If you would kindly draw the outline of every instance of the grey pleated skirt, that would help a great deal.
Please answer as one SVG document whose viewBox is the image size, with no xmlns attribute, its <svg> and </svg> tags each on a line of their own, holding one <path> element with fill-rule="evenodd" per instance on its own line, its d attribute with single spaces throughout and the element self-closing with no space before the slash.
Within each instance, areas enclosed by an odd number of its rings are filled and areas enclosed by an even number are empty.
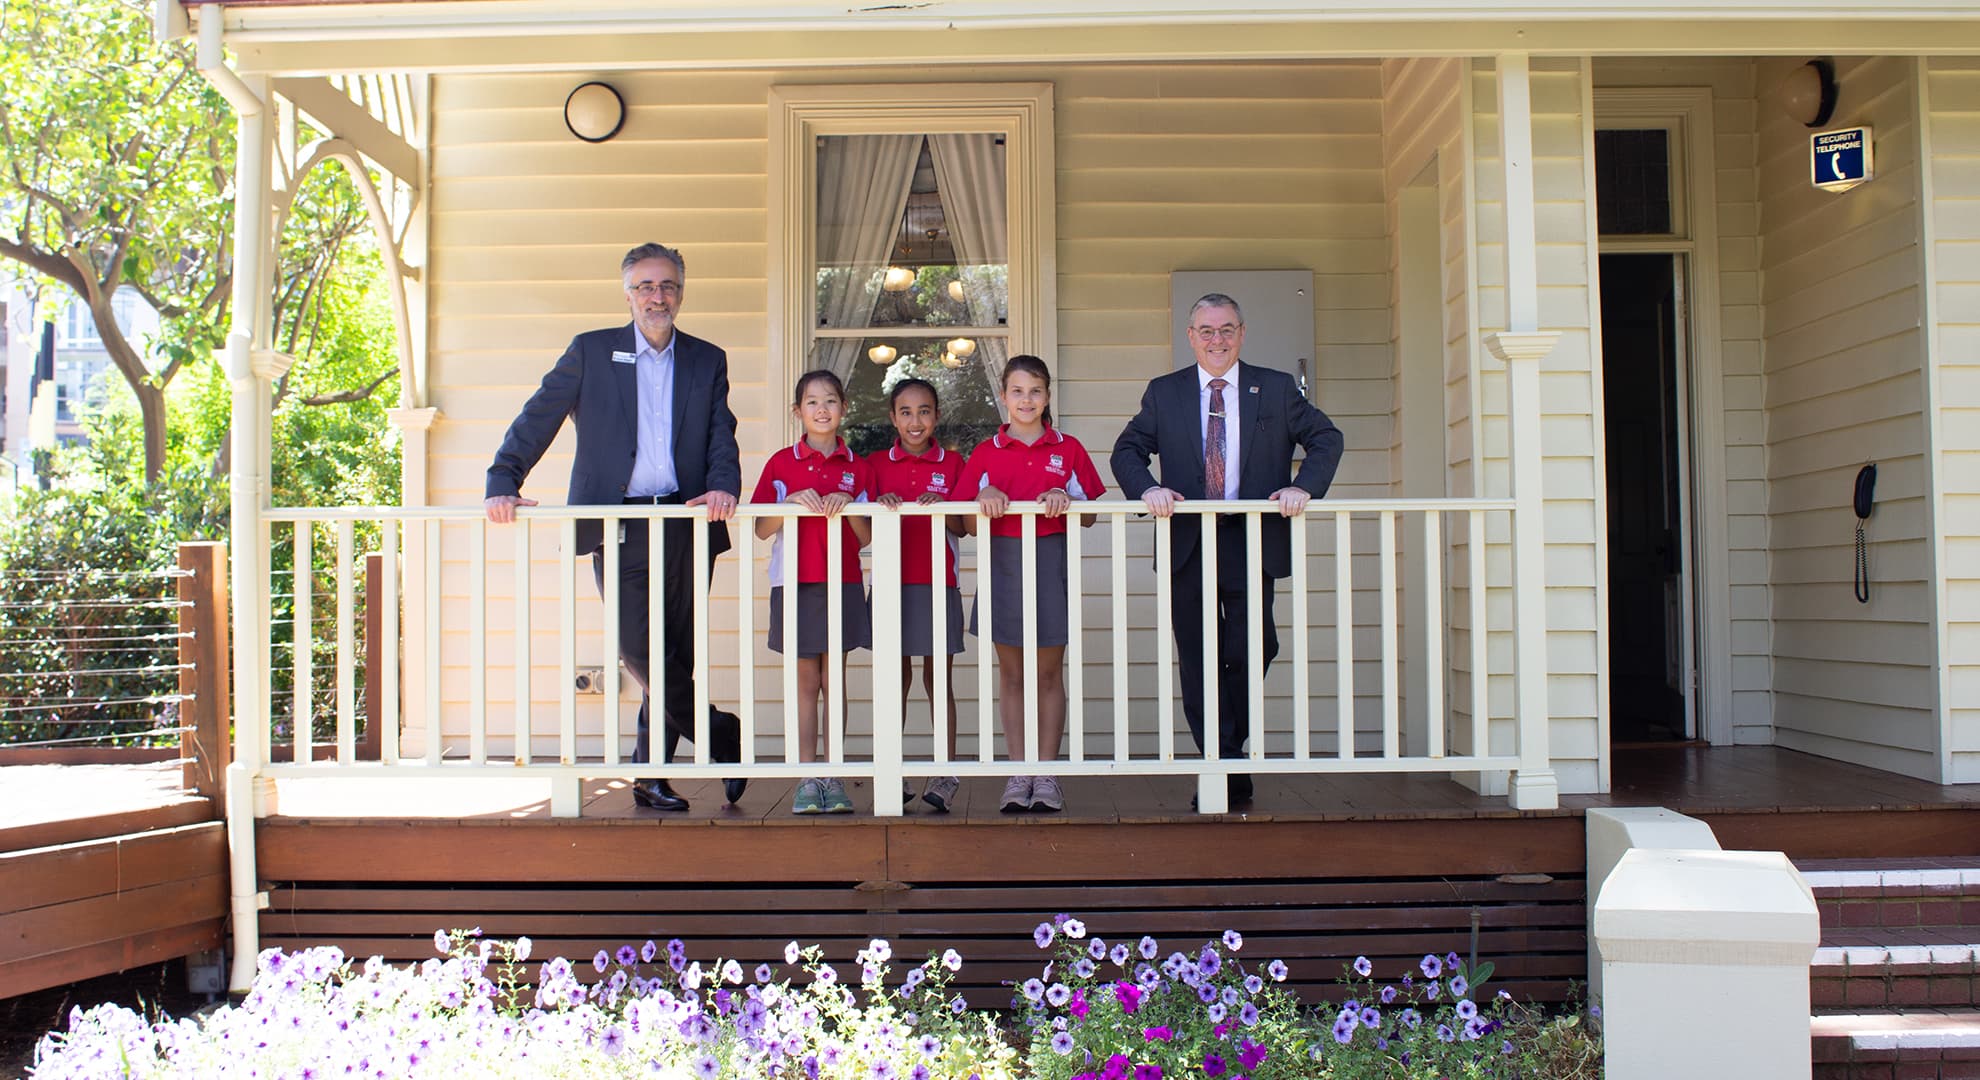
<svg viewBox="0 0 1980 1080">
<path fill-rule="evenodd" d="M 829 586 L 825 583 L 802 583 L 797 588 L 797 656 L 823 656 L 829 649 Z M 841 647 L 847 651 L 870 646 L 870 618 L 868 601 L 862 585 L 856 582 L 841 583 Z M 784 603 L 782 585 L 770 589 L 768 643 L 770 650 L 782 654 L 785 650 Z"/>
<path fill-rule="evenodd" d="M 1066 537 L 1061 534 L 1037 537 L 1036 576 L 1035 588 L 1037 644 L 1043 647 L 1062 646 L 1068 642 Z M 991 570 L 987 587 L 992 590 L 993 614 L 992 640 L 997 644 L 1023 645 L 1022 537 L 991 537 Z M 980 636 L 979 621 L 981 602 L 980 594 L 971 614 L 970 632 Z"/>
</svg>

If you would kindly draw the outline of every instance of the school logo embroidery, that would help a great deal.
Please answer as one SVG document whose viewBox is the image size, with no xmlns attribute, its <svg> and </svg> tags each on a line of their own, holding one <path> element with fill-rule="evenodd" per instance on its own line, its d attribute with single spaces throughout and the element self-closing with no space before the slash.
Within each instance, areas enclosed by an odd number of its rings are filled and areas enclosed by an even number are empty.
<svg viewBox="0 0 1980 1080">
<path fill-rule="evenodd" d="M 1064 472 L 1064 466 L 1063 457 L 1058 454 L 1051 454 L 1048 458 L 1048 465 L 1050 469 L 1056 472 Z"/>
<path fill-rule="evenodd" d="M 856 486 L 857 481 L 855 475 L 849 471 L 842 474 L 840 485 L 842 491 L 852 491 Z"/>
<path fill-rule="evenodd" d="M 948 489 L 945 474 L 936 473 L 931 475 L 929 487 L 930 490 L 937 493 L 945 493 Z"/>
</svg>

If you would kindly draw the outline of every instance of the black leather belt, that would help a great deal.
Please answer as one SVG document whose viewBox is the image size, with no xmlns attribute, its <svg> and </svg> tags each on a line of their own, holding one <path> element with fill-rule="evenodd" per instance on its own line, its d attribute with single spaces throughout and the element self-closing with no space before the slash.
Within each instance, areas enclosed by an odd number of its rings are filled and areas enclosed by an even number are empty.
<svg viewBox="0 0 1980 1080">
<path fill-rule="evenodd" d="M 628 496 L 622 499 L 622 504 L 631 505 L 680 505 L 685 503 L 685 497 L 676 492 L 662 495 L 632 497 Z"/>
</svg>

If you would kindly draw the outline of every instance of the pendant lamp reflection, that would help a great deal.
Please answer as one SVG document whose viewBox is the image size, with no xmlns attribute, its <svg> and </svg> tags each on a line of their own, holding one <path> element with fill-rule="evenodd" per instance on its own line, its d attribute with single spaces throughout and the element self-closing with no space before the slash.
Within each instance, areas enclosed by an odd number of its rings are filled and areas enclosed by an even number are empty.
<svg viewBox="0 0 1980 1080">
<path fill-rule="evenodd" d="M 949 281 L 947 288 L 947 292 L 952 301 L 959 303 L 965 302 L 966 298 L 965 285 L 960 279 Z"/>
<path fill-rule="evenodd" d="M 973 355 L 976 350 L 976 343 L 971 339 L 962 337 L 947 341 L 946 346 L 948 352 L 959 358 L 967 358 Z"/>
<path fill-rule="evenodd" d="M 963 358 L 952 352 L 945 351 L 941 358 L 941 362 L 944 366 L 952 369 L 961 367 L 964 362 Z"/>
<path fill-rule="evenodd" d="M 873 345 L 867 352 L 868 357 L 871 362 L 881 365 L 891 364 L 898 356 L 898 350 L 884 343 Z"/>
<path fill-rule="evenodd" d="M 914 283 L 917 276 L 914 270 L 900 266 L 891 266 L 886 269 L 882 285 L 885 291 L 898 293 L 908 290 Z"/>
</svg>

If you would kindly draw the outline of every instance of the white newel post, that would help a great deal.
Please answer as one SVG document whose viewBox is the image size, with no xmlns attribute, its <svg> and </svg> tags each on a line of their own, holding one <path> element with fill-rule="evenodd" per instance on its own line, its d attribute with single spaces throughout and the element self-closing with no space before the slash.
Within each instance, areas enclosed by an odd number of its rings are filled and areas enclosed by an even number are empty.
<svg viewBox="0 0 1980 1080">
<path fill-rule="evenodd" d="M 402 695 L 408 707 L 402 711 L 402 756 L 424 756 L 430 761 L 438 762 L 439 719 L 438 648 L 439 612 L 429 608 L 430 585 L 428 565 L 438 566 L 429 553 L 428 530 L 409 524 L 402 539 L 403 599 Z M 402 506 L 409 508 L 430 506 L 427 469 L 430 429 L 441 414 L 437 408 L 388 408 L 387 420 L 401 431 L 402 443 Z M 404 737 L 414 731 L 421 733 L 417 745 Z"/>
<path fill-rule="evenodd" d="M 1614 808 L 1590 808 L 1586 813 L 1586 909 L 1589 926 L 1593 924 L 1596 902 L 1608 878 L 1627 851 L 1638 848 L 1696 850 L 1720 850 L 1720 845 L 1706 822 L 1660 807 L 1618 807 Z M 1600 1004 L 1603 992 L 1600 947 L 1592 932 L 1587 939 L 1588 975 L 1588 1001 Z"/>
<path fill-rule="evenodd" d="M 1506 331 L 1485 335 L 1485 346 L 1507 368 L 1510 471 L 1515 505 L 1513 526 L 1515 675 L 1515 706 L 1519 767 L 1511 782 L 1510 803 L 1516 809 L 1552 809 L 1559 805 L 1558 781 L 1551 767 L 1547 691 L 1545 535 L 1539 365 L 1558 339 L 1558 332 L 1539 331 L 1537 253 L 1530 72 L 1526 53 L 1507 53 L 1496 57 L 1506 239 Z"/>
<path fill-rule="evenodd" d="M 1781 852 L 1637 849 L 1624 853 L 1601 890 L 1592 927 L 1603 959 L 1605 1075 L 1610 1080 L 1665 1080 L 1672 1077 L 1740 1077 L 1744 1080 L 1805 1080 L 1811 1073 L 1809 966 L 1821 934 L 1813 893 Z"/>
<path fill-rule="evenodd" d="M 903 728 L 905 697 L 901 691 L 902 650 L 900 614 L 902 610 L 900 567 L 902 559 L 901 514 L 882 511 L 871 515 L 872 587 L 871 597 L 872 713 L 873 802 L 875 817 L 897 817 L 903 815 Z"/>
<path fill-rule="evenodd" d="M 268 588 L 262 512 L 268 500 L 266 453 L 268 441 L 270 385 L 263 373 L 279 366 L 275 354 L 258 353 L 255 345 L 266 340 L 271 251 L 269 83 L 265 78 L 244 79 L 227 66 L 218 9 L 200 11 L 197 66 L 228 101 L 238 116 L 231 327 L 220 359 L 232 385 L 231 508 L 235 745 L 226 788 L 227 841 L 229 846 L 232 954 L 230 990 L 243 993 L 251 987 L 258 950 L 258 913 L 268 900 L 260 888 L 255 863 L 255 821 L 268 729 Z"/>
</svg>

